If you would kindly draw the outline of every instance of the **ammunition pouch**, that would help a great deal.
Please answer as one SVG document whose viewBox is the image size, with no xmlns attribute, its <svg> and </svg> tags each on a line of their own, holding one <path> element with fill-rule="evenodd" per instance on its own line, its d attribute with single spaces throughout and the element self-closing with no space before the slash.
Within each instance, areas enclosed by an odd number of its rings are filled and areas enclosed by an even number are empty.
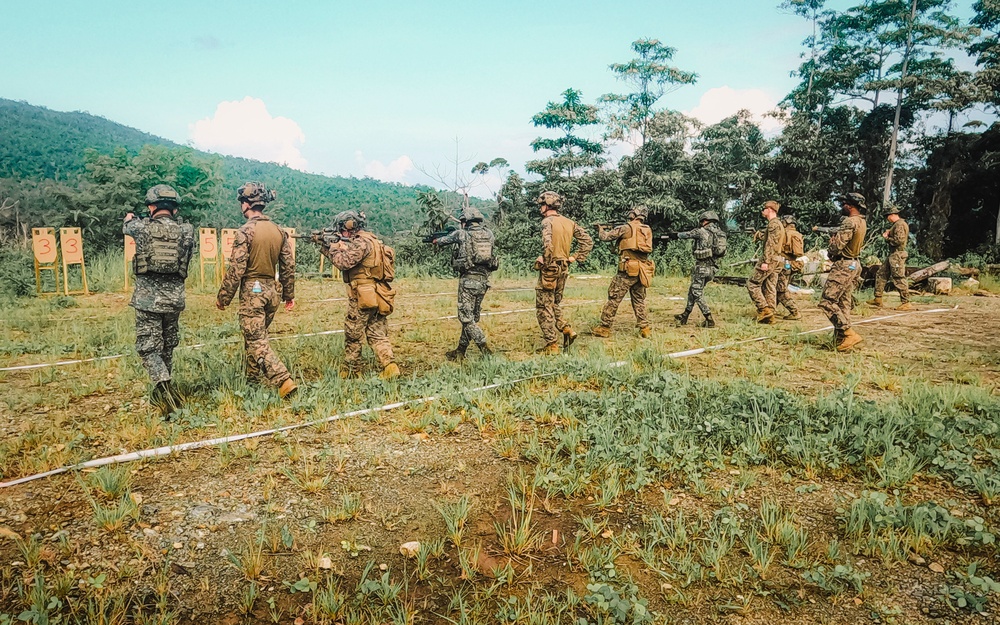
<svg viewBox="0 0 1000 625">
<path fill-rule="evenodd" d="M 380 315 L 387 316 L 391 314 L 394 310 L 394 299 L 396 292 L 387 282 L 375 282 L 375 293 L 377 297 L 377 305 Z"/>
<path fill-rule="evenodd" d="M 541 265 L 540 270 L 539 286 L 543 290 L 548 291 L 552 291 L 556 289 L 562 268 L 559 263 L 555 262 Z"/>
<path fill-rule="evenodd" d="M 710 248 L 705 248 L 703 249 L 697 248 L 692 251 L 693 257 L 697 260 L 705 260 L 713 257 L 713 250 Z"/>
<path fill-rule="evenodd" d="M 638 278 L 641 285 L 645 287 L 651 287 L 653 276 L 655 272 L 655 266 L 654 262 L 648 259 L 634 259 L 622 258 L 619 264 L 619 271 L 623 272 L 629 277 L 634 278 Z"/>
</svg>

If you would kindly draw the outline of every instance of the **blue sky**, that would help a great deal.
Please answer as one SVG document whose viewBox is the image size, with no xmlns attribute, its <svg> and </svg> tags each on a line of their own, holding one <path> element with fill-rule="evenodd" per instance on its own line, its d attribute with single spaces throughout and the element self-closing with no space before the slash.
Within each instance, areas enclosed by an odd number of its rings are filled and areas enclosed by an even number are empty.
<svg viewBox="0 0 1000 625">
<path fill-rule="evenodd" d="M 778 8 L 779 0 L 662 0 L 658 2 L 522 1 L 479 3 L 402 1 L 333 2 L 198 1 L 42 0 L 4 4 L 4 36 L 0 40 L 0 96 L 60 110 L 82 110 L 177 141 L 216 151 L 285 162 L 310 172 L 364 176 L 407 182 L 428 182 L 421 171 L 452 170 L 458 137 L 460 159 L 487 160 L 502 155 L 519 171 L 532 154 L 528 143 L 540 133 L 530 123 L 531 116 L 569 87 L 582 90 L 586 101 L 620 89 L 607 65 L 631 58 L 630 42 L 652 36 L 677 49 L 676 66 L 699 73 L 698 83 L 669 94 L 662 103 L 712 121 L 743 106 L 762 112 L 782 98 L 796 82 L 789 74 L 798 64 L 807 22 Z"/>
</svg>

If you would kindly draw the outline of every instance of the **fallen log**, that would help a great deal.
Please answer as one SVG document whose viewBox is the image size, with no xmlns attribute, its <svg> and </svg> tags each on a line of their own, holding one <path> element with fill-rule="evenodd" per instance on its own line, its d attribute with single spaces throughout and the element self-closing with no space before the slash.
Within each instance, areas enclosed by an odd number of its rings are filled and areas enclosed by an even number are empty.
<svg viewBox="0 0 1000 625">
<path fill-rule="evenodd" d="M 934 275 L 943 271 L 947 270 L 950 265 L 949 261 L 943 261 L 919 270 L 907 276 L 911 285 L 921 282 Z"/>
</svg>

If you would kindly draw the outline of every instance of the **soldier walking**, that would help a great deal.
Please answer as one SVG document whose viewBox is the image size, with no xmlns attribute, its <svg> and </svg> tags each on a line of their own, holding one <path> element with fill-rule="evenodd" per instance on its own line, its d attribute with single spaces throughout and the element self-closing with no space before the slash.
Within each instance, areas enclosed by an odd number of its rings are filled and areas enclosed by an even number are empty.
<svg viewBox="0 0 1000 625">
<path fill-rule="evenodd" d="M 611 336 L 611 327 L 619 306 L 626 294 L 630 294 L 630 300 L 641 336 L 648 339 L 652 334 L 646 304 L 646 289 L 650 286 L 655 269 L 654 262 L 648 258 L 652 248 L 652 232 L 649 226 L 645 223 L 648 218 L 648 208 L 643 205 L 637 205 L 631 209 L 628 216 L 629 222 L 606 231 L 604 224 L 598 225 L 598 236 L 601 241 L 617 241 L 620 258 L 617 272 L 608 288 L 608 299 L 602 310 L 599 325 L 592 329 L 592 335 L 604 338 Z"/>
<path fill-rule="evenodd" d="M 262 380 L 276 388 L 283 399 L 296 391 L 297 387 L 284 364 L 270 346 L 268 329 L 282 299 L 287 312 L 294 308 L 295 264 L 288 234 L 262 213 L 266 204 L 274 200 L 275 194 L 259 182 L 247 182 L 238 189 L 238 199 L 246 223 L 236 231 L 228 267 L 217 296 L 217 308 L 224 311 L 238 292 L 240 299 L 238 318 L 245 342 L 247 378 L 253 381 Z"/>
<path fill-rule="evenodd" d="M 344 365 L 339 374 L 343 378 L 357 377 L 361 372 L 362 339 L 366 338 L 382 369 L 380 378 L 391 379 L 400 375 L 399 367 L 394 361 L 393 350 L 388 338 L 387 316 L 392 312 L 395 293 L 389 284 L 394 277 L 394 251 L 385 245 L 372 233 L 365 230 L 366 218 L 364 212 L 350 210 L 339 213 L 335 218 L 334 228 L 339 234 L 339 240 L 323 246 L 322 251 L 341 272 L 347 289 L 348 305 L 344 328 L 345 344 Z"/>
<path fill-rule="evenodd" d="M 767 226 L 763 236 L 763 252 L 753 274 L 747 282 L 748 293 L 757 310 L 757 323 L 775 323 L 774 310 L 777 304 L 776 289 L 779 272 L 783 265 L 784 231 L 781 221 L 776 217 L 781 206 L 778 202 L 770 200 L 764 203 L 761 214 L 767 220 Z"/>
<path fill-rule="evenodd" d="M 452 266 L 459 274 L 457 302 L 458 306 L 458 316 L 462 329 L 457 348 L 444 354 L 450 360 L 462 360 L 471 342 L 475 343 L 483 355 L 492 355 L 485 334 L 479 325 L 482 301 L 490 286 L 489 276 L 499 265 L 495 252 L 495 236 L 485 224 L 483 214 L 475 207 L 464 207 L 460 217 L 461 228 L 441 238 L 431 241 L 436 245 L 453 245 Z"/>
<path fill-rule="evenodd" d="M 909 236 L 909 228 L 907 222 L 900 217 L 898 207 L 893 206 L 888 209 L 887 219 L 891 225 L 882 235 L 888 242 L 890 247 L 890 252 L 877 273 L 875 283 L 874 297 L 869 304 L 876 307 L 883 307 L 883 294 L 887 282 L 890 280 L 899 293 L 900 305 L 895 309 L 902 311 L 912 310 L 913 306 L 909 301 L 909 293 L 906 275 L 906 260 L 908 255 L 906 250 Z"/>
<path fill-rule="evenodd" d="M 544 354 L 559 354 L 557 335 L 561 332 L 563 336 L 563 347 L 568 348 L 578 336 L 564 316 L 560 306 L 570 264 L 574 262 L 584 262 L 593 248 L 594 242 L 584 229 L 573 221 L 558 213 L 563 201 L 561 196 L 551 191 L 543 191 L 536 200 L 543 219 L 541 224 L 542 254 L 535 260 L 534 268 L 540 273 L 536 289 L 536 316 L 546 345 L 537 351 Z M 574 239 L 578 245 L 575 255 L 570 252 Z"/>
<path fill-rule="evenodd" d="M 695 260 L 685 310 L 674 317 L 679 325 L 686 325 L 695 305 L 698 306 L 704 317 L 703 327 L 711 328 L 716 326 L 712 313 L 704 297 L 704 290 L 707 284 L 712 281 L 718 268 L 718 259 L 725 254 L 727 242 L 726 234 L 719 225 L 719 217 L 715 211 L 705 211 L 698 216 L 700 226 L 691 230 L 675 234 L 678 239 L 689 239 L 693 241 L 692 254 Z"/>
<path fill-rule="evenodd" d="M 185 306 L 185 282 L 194 247 L 194 232 L 190 224 L 180 222 L 176 217 L 179 206 L 179 195 L 172 186 L 160 184 L 149 189 L 144 198 L 150 217 L 138 219 L 131 211 L 124 218 L 123 233 L 132 237 L 136 245 L 133 267 L 136 285 L 129 305 L 135 309 L 136 321 L 136 349 L 154 386 L 151 395 L 151 403 L 157 406 L 165 416 L 180 408 L 183 401 L 172 383 L 171 375 L 173 352 L 179 342 L 179 317 Z"/>
<path fill-rule="evenodd" d="M 783 249 L 783 262 L 778 277 L 776 287 L 776 301 L 787 309 L 788 313 L 782 319 L 789 320 L 801 320 L 801 315 L 796 304 L 789 291 L 789 286 L 794 275 L 802 270 L 804 263 L 800 259 L 804 254 L 804 240 L 802 234 L 797 231 L 796 221 L 793 215 L 788 214 L 781 218 L 784 229 L 785 241 Z"/>
<path fill-rule="evenodd" d="M 862 213 L 866 208 L 865 198 L 859 193 L 849 193 L 838 198 L 844 218 L 838 231 L 831 235 L 828 247 L 829 256 L 833 263 L 823 290 L 819 307 L 828 317 L 834 326 L 834 335 L 837 351 L 848 351 L 863 340 L 851 327 L 852 296 L 861 272 L 860 257 L 867 229 L 867 225 Z"/>
</svg>

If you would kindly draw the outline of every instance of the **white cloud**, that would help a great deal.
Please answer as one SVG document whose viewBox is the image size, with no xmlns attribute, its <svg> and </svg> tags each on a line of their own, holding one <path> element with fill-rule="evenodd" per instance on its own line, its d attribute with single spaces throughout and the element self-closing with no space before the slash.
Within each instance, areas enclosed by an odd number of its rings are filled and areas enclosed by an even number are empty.
<svg viewBox="0 0 1000 625">
<path fill-rule="evenodd" d="M 777 107 L 777 101 L 765 91 L 760 89 L 745 89 L 739 90 L 724 86 L 710 89 L 703 94 L 697 106 L 684 113 L 707 124 L 714 124 L 736 113 L 742 109 L 747 109 L 752 115 L 754 120 L 765 133 L 777 132 L 782 127 L 779 119 L 765 115 Z"/>
<path fill-rule="evenodd" d="M 364 175 L 387 182 L 404 182 L 406 177 L 415 167 L 410 157 L 406 155 L 402 155 L 386 165 L 379 160 L 365 161 L 362 151 L 356 151 L 355 155 L 355 159 L 358 164 L 363 166 Z"/>
<path fill-rule="evenodd" d="M 189 126 L 191 141 L 196 148 L 263 161 L 281 163 L 300 170 L 305 170 L 306 160 L 299 151 L 306 137 L 297 123 L 285 117 L 272 117 L 263 101 L 248 96 L 239 101 L 224 101 L 218 104 L 214 116 L 197 121 Z"/>
</svg>

